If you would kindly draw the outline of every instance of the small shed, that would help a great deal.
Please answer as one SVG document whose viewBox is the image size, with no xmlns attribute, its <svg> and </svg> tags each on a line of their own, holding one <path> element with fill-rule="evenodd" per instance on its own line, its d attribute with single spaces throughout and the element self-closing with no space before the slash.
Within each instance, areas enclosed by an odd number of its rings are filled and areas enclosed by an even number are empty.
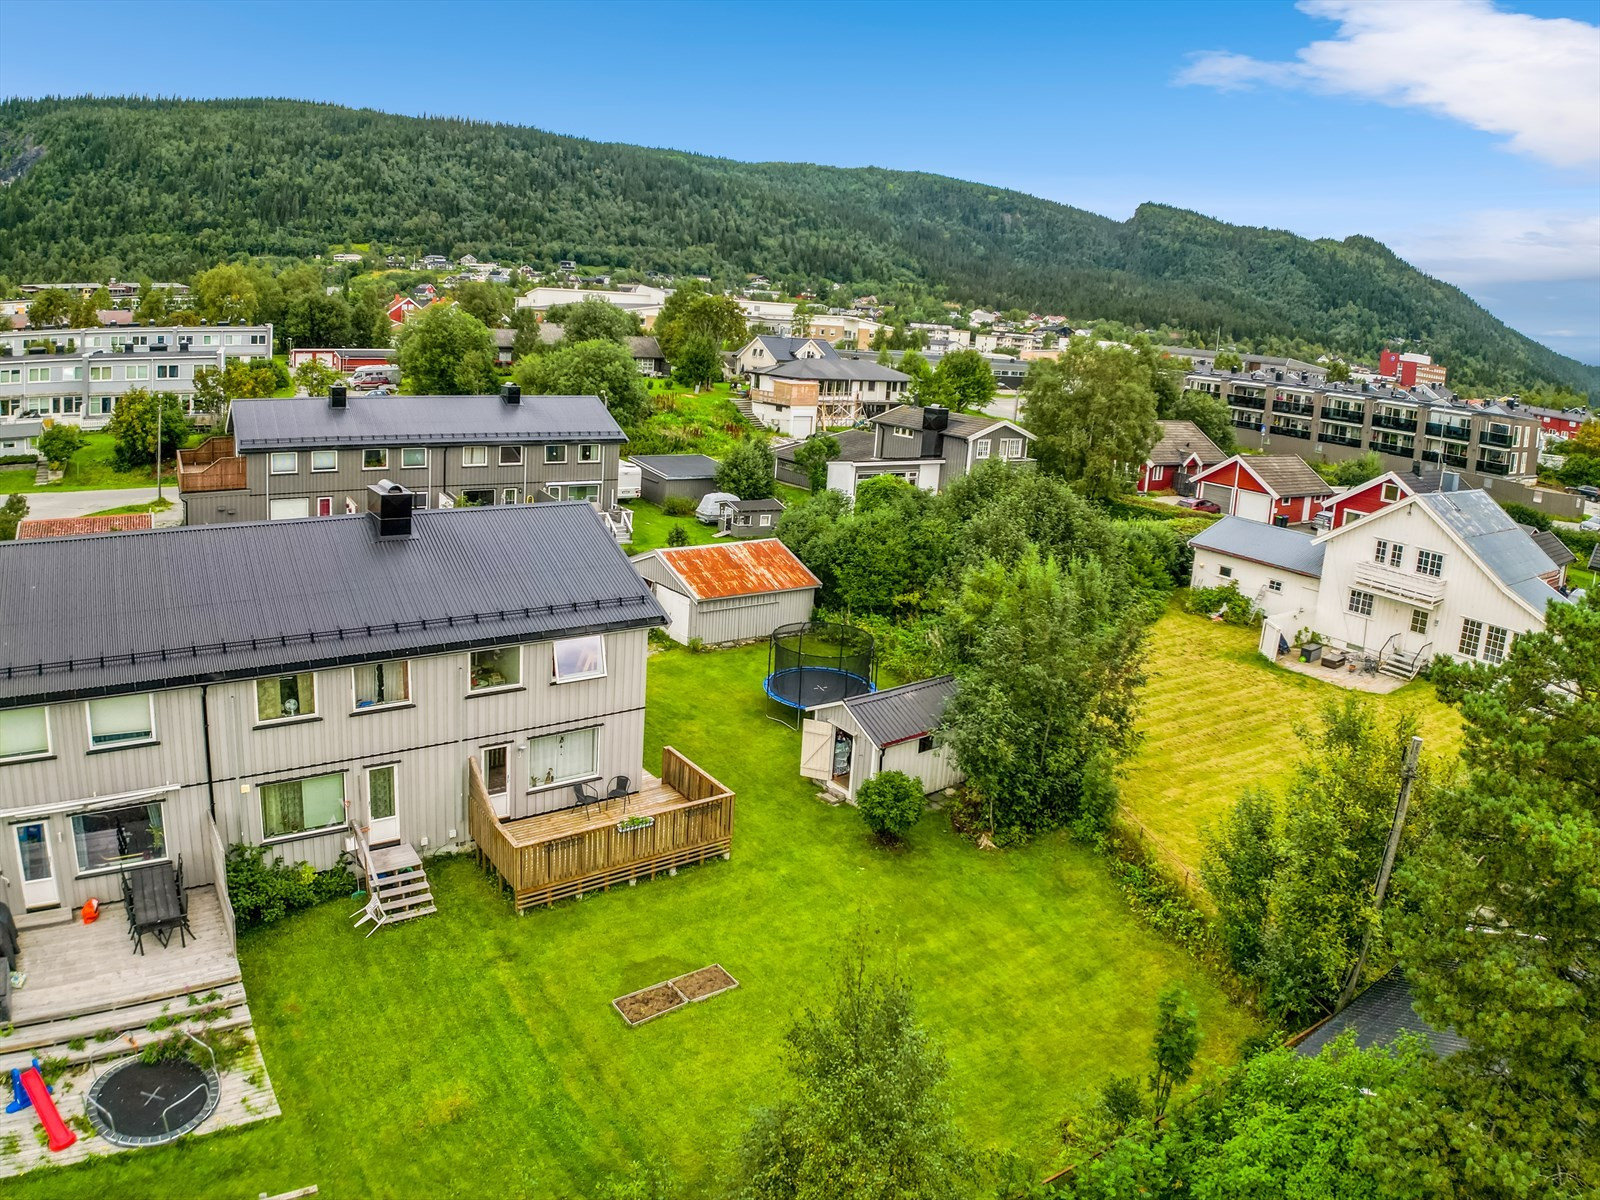
<svg viewBox="0 0 1600 1200">
<path fill-rule="evenodd" d="M 964 778 L 948 747 L 940 744 L 935 734 L 948 701 L 957 687 L 953 676 L 945 675 L 851 698 L 813 711 L 803 724 L 800 774 L 821 782 L 827 790 L 853 803 L 863 783 L 882 771 L 897 770 L 920 780 L 928 794 L 959 784 Z"/>
<path fill-rule="evenodd" d="M 11 456 L 32 455 L 37 453 L 37 439 L 42 435 L 44 427 L 42 422 L 21 421 L 0 424 L 0 455 Z"/>
<path fill-rule="evenodd" d="M 710 545 L 656 549 L 633 558 L 633 564 L 669 617 L 668 635 L 684 645 L 695 638 L 706 644 L 720 644 L 768 637 L 780 626 L 809 621 L 820 580 L 780 541 L 770 538 L 740 542 L 722 542 Z"/>
<path fill-rule="evenodd" d="M 721 506 L 718 525 L 720 534 L 737 538 L 762 538 L 774 536 L 779 518 L 787 506 L 775 498 L 745 500 L 739 499 L 724 501 Z"/>
<path fill-rule="evenodd" d="M 660 507 L 671 497 L 685 497 L 697 502 L 715 488 L 715 479 L 719 464 L 714 458 L 701 454 L 678 454 L 674 455 L 634 455 L 629 458 L 641 471 L 641 497 Z"/>
</svg>

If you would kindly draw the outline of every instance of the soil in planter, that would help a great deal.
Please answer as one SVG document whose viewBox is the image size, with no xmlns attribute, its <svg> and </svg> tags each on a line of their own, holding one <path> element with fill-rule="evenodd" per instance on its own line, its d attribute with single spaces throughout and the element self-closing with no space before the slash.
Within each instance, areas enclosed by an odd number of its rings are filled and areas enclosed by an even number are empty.
<svg viewBox="0 0 1600 1200">
<path fill-rule="evenodd" d="M 672 982 L 684 996 L 692 1000 L 732 987 L 737 983 L 721 966 L 712 965 L 676 979 Z"/>
<path fill-rule="evenodd" d="M 671 983 L 663 983 L 639 993 L 616 1000 L 616 1005 L 626 1019 L 632 1024 L 636 1024 L 648 1018 L 670 1010 L 687 1002 Z"/>
</svg>

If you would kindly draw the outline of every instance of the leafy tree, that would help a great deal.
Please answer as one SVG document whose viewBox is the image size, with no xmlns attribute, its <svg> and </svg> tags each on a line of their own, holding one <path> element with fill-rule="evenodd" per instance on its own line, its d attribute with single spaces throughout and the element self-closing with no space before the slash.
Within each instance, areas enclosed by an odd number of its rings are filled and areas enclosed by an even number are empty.
<svg viewBox="0 0 1600 1200">
<path fill-rule="evenodd" d="M 546 314 L 545 321 L 562 326 L 562 342 L 570 344 L 604 339 L 624 346 L 628 338 L 639 333 L 639 321 L 636 315 L 596 297 L 588 297 L 575 303 L 550 307 Z"/>
<path fill-rule="evenodd" d="M 1156 1028 L 1151 1047 L 1152 1072 L 1149 1080 L 1156 1116 L 1164 1114 L 1173 1088 L 1187 1081 L 1191 1076 L 1201 1037 L 1195 1010 L 1182 986 L 1172 982 L 1158 996 Z"/>
<path fill-rule="evenodd" d="M 1246 789 L 1219 828 L 1208 833 L 1200 874 L 1208 894 L 1214 899 L 1218 912 L 1217 930 L 1222 949 L 1233 968 L 1248 977 L 1258 972 L 1263 955 L 1263 936 L 1266 929 L 1273 882 L 1284 865 L 1285 853 L 1280 841 L 1276 807 L 1270 795 L 1259 789 Z"/>
<path fill-rule="evenodd" d="M 297 389 L 309 396 L 326 395 L 330 387 L 342 381 L 340 374 L 316 358 L 310 358 L 301 363 L 293 372 L 293 382 Z"/>
<path fill-rule="evenodd" d="M 1102 1087 L 1099 1103 L 1101 1114 L 1115 1133 L 1120 1134 L 1133 1122 L 1145 1114 L 1145 1104 L 1139 1081 L 1136 1076 L 1113 1076 Z"/>
<path fill-rule="evenodd" d="M 1370 481 L 1382 474 L 1386 469 L 1379 454 L 1373 450 L 1369 450 L 1355 457 L 1336 462 L 1315 463 L 1311 464 L 1325 479 L 1338 486 L 1347 487 Z"/>
<path fill-rule="evenodd" d="M 470 281 L 457 285 L 452 294 L 456 304 L 488 327 L 499 327 L 515 305 L 515 294 L 509 286 L 484 281 Z"/>
<path fill-rule="evenodd" d="M 1581 425 L 1571 438 L 1566 439 L 1562 453 L 1600 457 L 1600 419 L 1592 418 Z"/>
<path fill-rule="evenodd" d="M 696 387 L 711 384 L 723 378 L 723 360 L 715 343 L 707 337 L 696 337 L 685 343 L 679 351 L 677 360 L 673 364 L 673 375 L 683 384 Z"/>
<path fill-rule="evenodd" d="M 350 346 L 356 339 L 352 337 L 352 313 L 349 305 L 341 295 L 328 295 L 319 285 L 313 290 L 296 292 L 286 299 L 285 308 L 280 320 L 282 336 L 297 347 L 309 348 Z"/>
<path fill-rule="evenodd" d="M 544 345 L 540 332 L 540 320 L 538 315 L 532 308 L 514 308 L 510 315 L 508 324 L 515 332 L 513 347 L 514 360 L 539 351 Z"/>
<path fill-rule="evenodd" d="M 975 350 L 959 350 L 943 355 L 933 373 L 933 380 L 942 401 L 962 410 L 976 410 L 984 408 L 991 402 L 997 389 L 996 381 L 987 360 Z"/>
<path fill-rule="evenodd" d="M 841 449 L 837 438 L 827 433 L 814 433 L 793 450 L 796 464 L 806 470 L 810 489 L 814 493 L 820 492 L 826 487 L 827 463 L 839 457 Z"/>
<path fill-rule="evenodd" d="M 1328 365 L 1326 375 L 1327 381 L 1331 383 L 1349 382 L 1351 375 L 1349 365 L 1341 360 L 1335 360 Z"/>
<path fill-rule="evenodd" d="M 1231 351 L 1224 351 L 1215 355 L 1213 362 L 1214 369 L 1218 372 L 1239 371 L 1243 366 L 1243 361 L 1238 353 Z"/>
<path fill-rule="evenodd" d="M 69 317 L 72 307 L 72 301 L 63 289 L 49 288 L 38 294 L 29 304 L 27 312 L 29 324 L 36 328 L 47 328 L 59 326 Z"/>
<path fill-rule="evenodd" d="M 154 464 L 156 460 L 158 428 L 160 437 L 160 457 L 164 460 L 173 456 L 184 444 L 192 431 L 192 421 L 178 396 L 166 392 L 153 394 L 142 388 L 129 391 L 117 402 L 107 429 L 114 439 L 113 463 L 120 472 Z"/>
<path fill-rule="evenodd" d="M 1236 447 L 1231 416 L 1224 398 L 1209 393 L 1185 391 L 1177 400 L 1169 413 L 1163 415 L 1168 419 L 1191 421 L 1225 453 L 1232 454 Z"/>
<path fill-rule="evenodd" d="M 100 325 L 99 313 L 101 309 L 111 309 L 112 303 L 108 290 L 102 287 L 91 293 L 77 295 L 72 301 L 68 316 L 68 324 L 75 328 L 94 328 Z"/>
<path fill-rule="evenodd" d="M 785 1093 L 776 1104 L 758 1112 L 740 1147 L 738 1173 L 730 1192 L 744 1200 L 969 1200 L 976 1182 L 975 1159 L 956 1124 L 948 1095 L 947 1066 L 943 1053 L 917 1021 L 910 984 L 896 964 L 875 962 L 860 941 L 836 970 L 829 994 L 821 1006 L 808 1006 L 784 1038 Z"/>
<path fill-rule="evenodd" d="M 1580 604 L 1550 604 L 1544 631 L 1519 635 L 1504 664 L 1436 667 L 1441 697 L 1460 703 L 1465 729 L 1463 782 L 1437 797 L 1430 835 L 1395 875 L 1408 900 L 1392 918 L 1395 949 L 1413 982 L 1417 1009 L 1430 1023 L 1455 1030 L 1470 1046 L 1433 1067 L 1425 1086 L 1380 1097 L 1374 1165 L 1384 1179 L 1436 1195 L 1573 1197 L 1593 1195 L 1600 1164 L 1600 992 L 1595 976 L 1600 924 L 1600 599 L 1592 595 Z"/>
<path fill-rule="evenodd" d="M 13 493 L 7 497 L 3 505 L 0 505 L 0 541 L 15 540 L 18 527 L 29 511 L 28 504 L 24 496 L 18 493 Z"/>
<path fill-rule="evenodd" d="M 913 404 L 924 406 L 931 403 L 938 403 L 942 385 L 936 386 L 933 379 L 934 373 L 926 358 L 916 350 L 909 349 L 904 351 L 897 369 L 911 378 L 906 388 L 908 397 Z"/>
<path fill-rule="evenodd" d="M 734 298 L 693 292 L 687 295 L 685 304 L 669 310 L 666 305 L 655 326 L 655 333 L 665 355 L 677 370 L 681 357 L 697 342 L 708 343 L 718 352 L 741 344 L 749 338 L 744 312 Z"/>
<path fill-rule="evenodd" d="M 879 839 L 889 842 L 898 842 L 917 825 L 926 806 L 926 796 L 920 781 L 901 771 L 882 771 L 863 783 L 857 794 L 857 805 L 864 822 Z"/>
<path fill-rule="evenodd" d="M 873 348 L 878 351 L 875 361 L 879 366 L 894 367 L 895 363 L 887 344 L 877 345 L 877 338 L 875 338 Z M 882 333 L 881 327 L 878 334 Z"/>
<path fill-rule="evenodd" d="M 151 280 L 145 278 L 141 283 L 135 311 L 135 319 L 140 323 L 152 323 L 161 324 L 167 321 L 169 309 L 168 296 L 168 289 L 154 287 Z"/>
<path fill-rule="evenodd" d="M 673 547 L 686 546 L 690 541 L 689 533 L 681 522 L 674 522 L 667 533 L 666 544 Z"/>
<path fill-rule="evenodd" d="M 717 490 L 729 492 L 746 500 L 771 498 L 775 493 L 775 457 L 766 439 L 758 437 L 746 437 L 720 463 L 716 476 Z"/>
<path fill-rule="evenodd" d="M 38 448 L 53 469 L 61 469 L 81 450 L 86 440 L 83 431 L 75 424 L 58 422 L 45 429 L 38 439 Z"/>
<path fill-rule="evenodd" d="M 1087 338 L 1074 338 L 1059 359 L 1036 361 L 1023 382 L 1024 420 L 1037 437 L 1035 448 L 1041 470 L 1061 476 L 1089 498 L 1106 499 L 1130 488 L 1136 464 L 1142 462 L 1157 440 L 1156 399 L 1146 365 L 1134 354 L 1116 347 L 1102 348 Z"/>
<path fill-rule="evenodd" d="M 613 341 L 596 340 L 568 345 L 563 338 L 563 344 L 546 353 L 530 356 L 519 361 L 513 371 L 513 378 L 530 394 L 563 395 L 596 395 L 602 400 L 618 423 L 627 426 L 644 419 L 651 409 L 648 391 L 628 351 Z"/>
<path fill-rule="evenodd" d="M 492 391 L 493 342 L 488 330 L 481 321 L 460 306 L 432 306 L 408 320 L 399 335 L 397 358 L 404 384 L 413 394 L 434 395 L 471 394 Z"/>
<path fill-rule="evenodd" d="M 213 321 L 255 322 L 263 305 L 260 274 L 245 265 L 224 263 L 197 274 L 191 285 L 191 293 L 201 312 Z"/>
</svg>

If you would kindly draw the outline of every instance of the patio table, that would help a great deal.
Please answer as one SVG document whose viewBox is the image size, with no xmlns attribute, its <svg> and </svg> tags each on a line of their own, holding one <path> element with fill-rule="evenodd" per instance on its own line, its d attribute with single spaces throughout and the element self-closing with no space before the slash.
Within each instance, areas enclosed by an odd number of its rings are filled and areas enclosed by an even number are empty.
<svg viewBox="0 0 1600 1200">
<path fill-rule="evenodd" d="M 133 869 L 127 872 L 133 903 L 133 923 L 136 934 L 155 933 L 162 945 L 166 945 L 172 929 L 181 928 L 184 919 L 175 875 L 170 864 L 158 863 Z M 141 937 L 136 940 L 136 952 L 143 954 Z"/>
</svg>

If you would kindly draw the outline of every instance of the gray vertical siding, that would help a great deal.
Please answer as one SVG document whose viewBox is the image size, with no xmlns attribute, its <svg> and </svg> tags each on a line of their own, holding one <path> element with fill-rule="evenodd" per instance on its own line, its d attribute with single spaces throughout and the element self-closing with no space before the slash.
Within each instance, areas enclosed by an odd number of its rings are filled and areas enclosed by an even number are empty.
<svg viewBox="0 0 1600 1200">
<path fill-rule="evenodd" d="M 810 620 L 816 590 L 803 589 L 761 596 L 699 601 L 692 605 L 688 637 L 697 637 L 707 644 L 718 644 L 768 637 L 778 626 Z"/>
</svg>

